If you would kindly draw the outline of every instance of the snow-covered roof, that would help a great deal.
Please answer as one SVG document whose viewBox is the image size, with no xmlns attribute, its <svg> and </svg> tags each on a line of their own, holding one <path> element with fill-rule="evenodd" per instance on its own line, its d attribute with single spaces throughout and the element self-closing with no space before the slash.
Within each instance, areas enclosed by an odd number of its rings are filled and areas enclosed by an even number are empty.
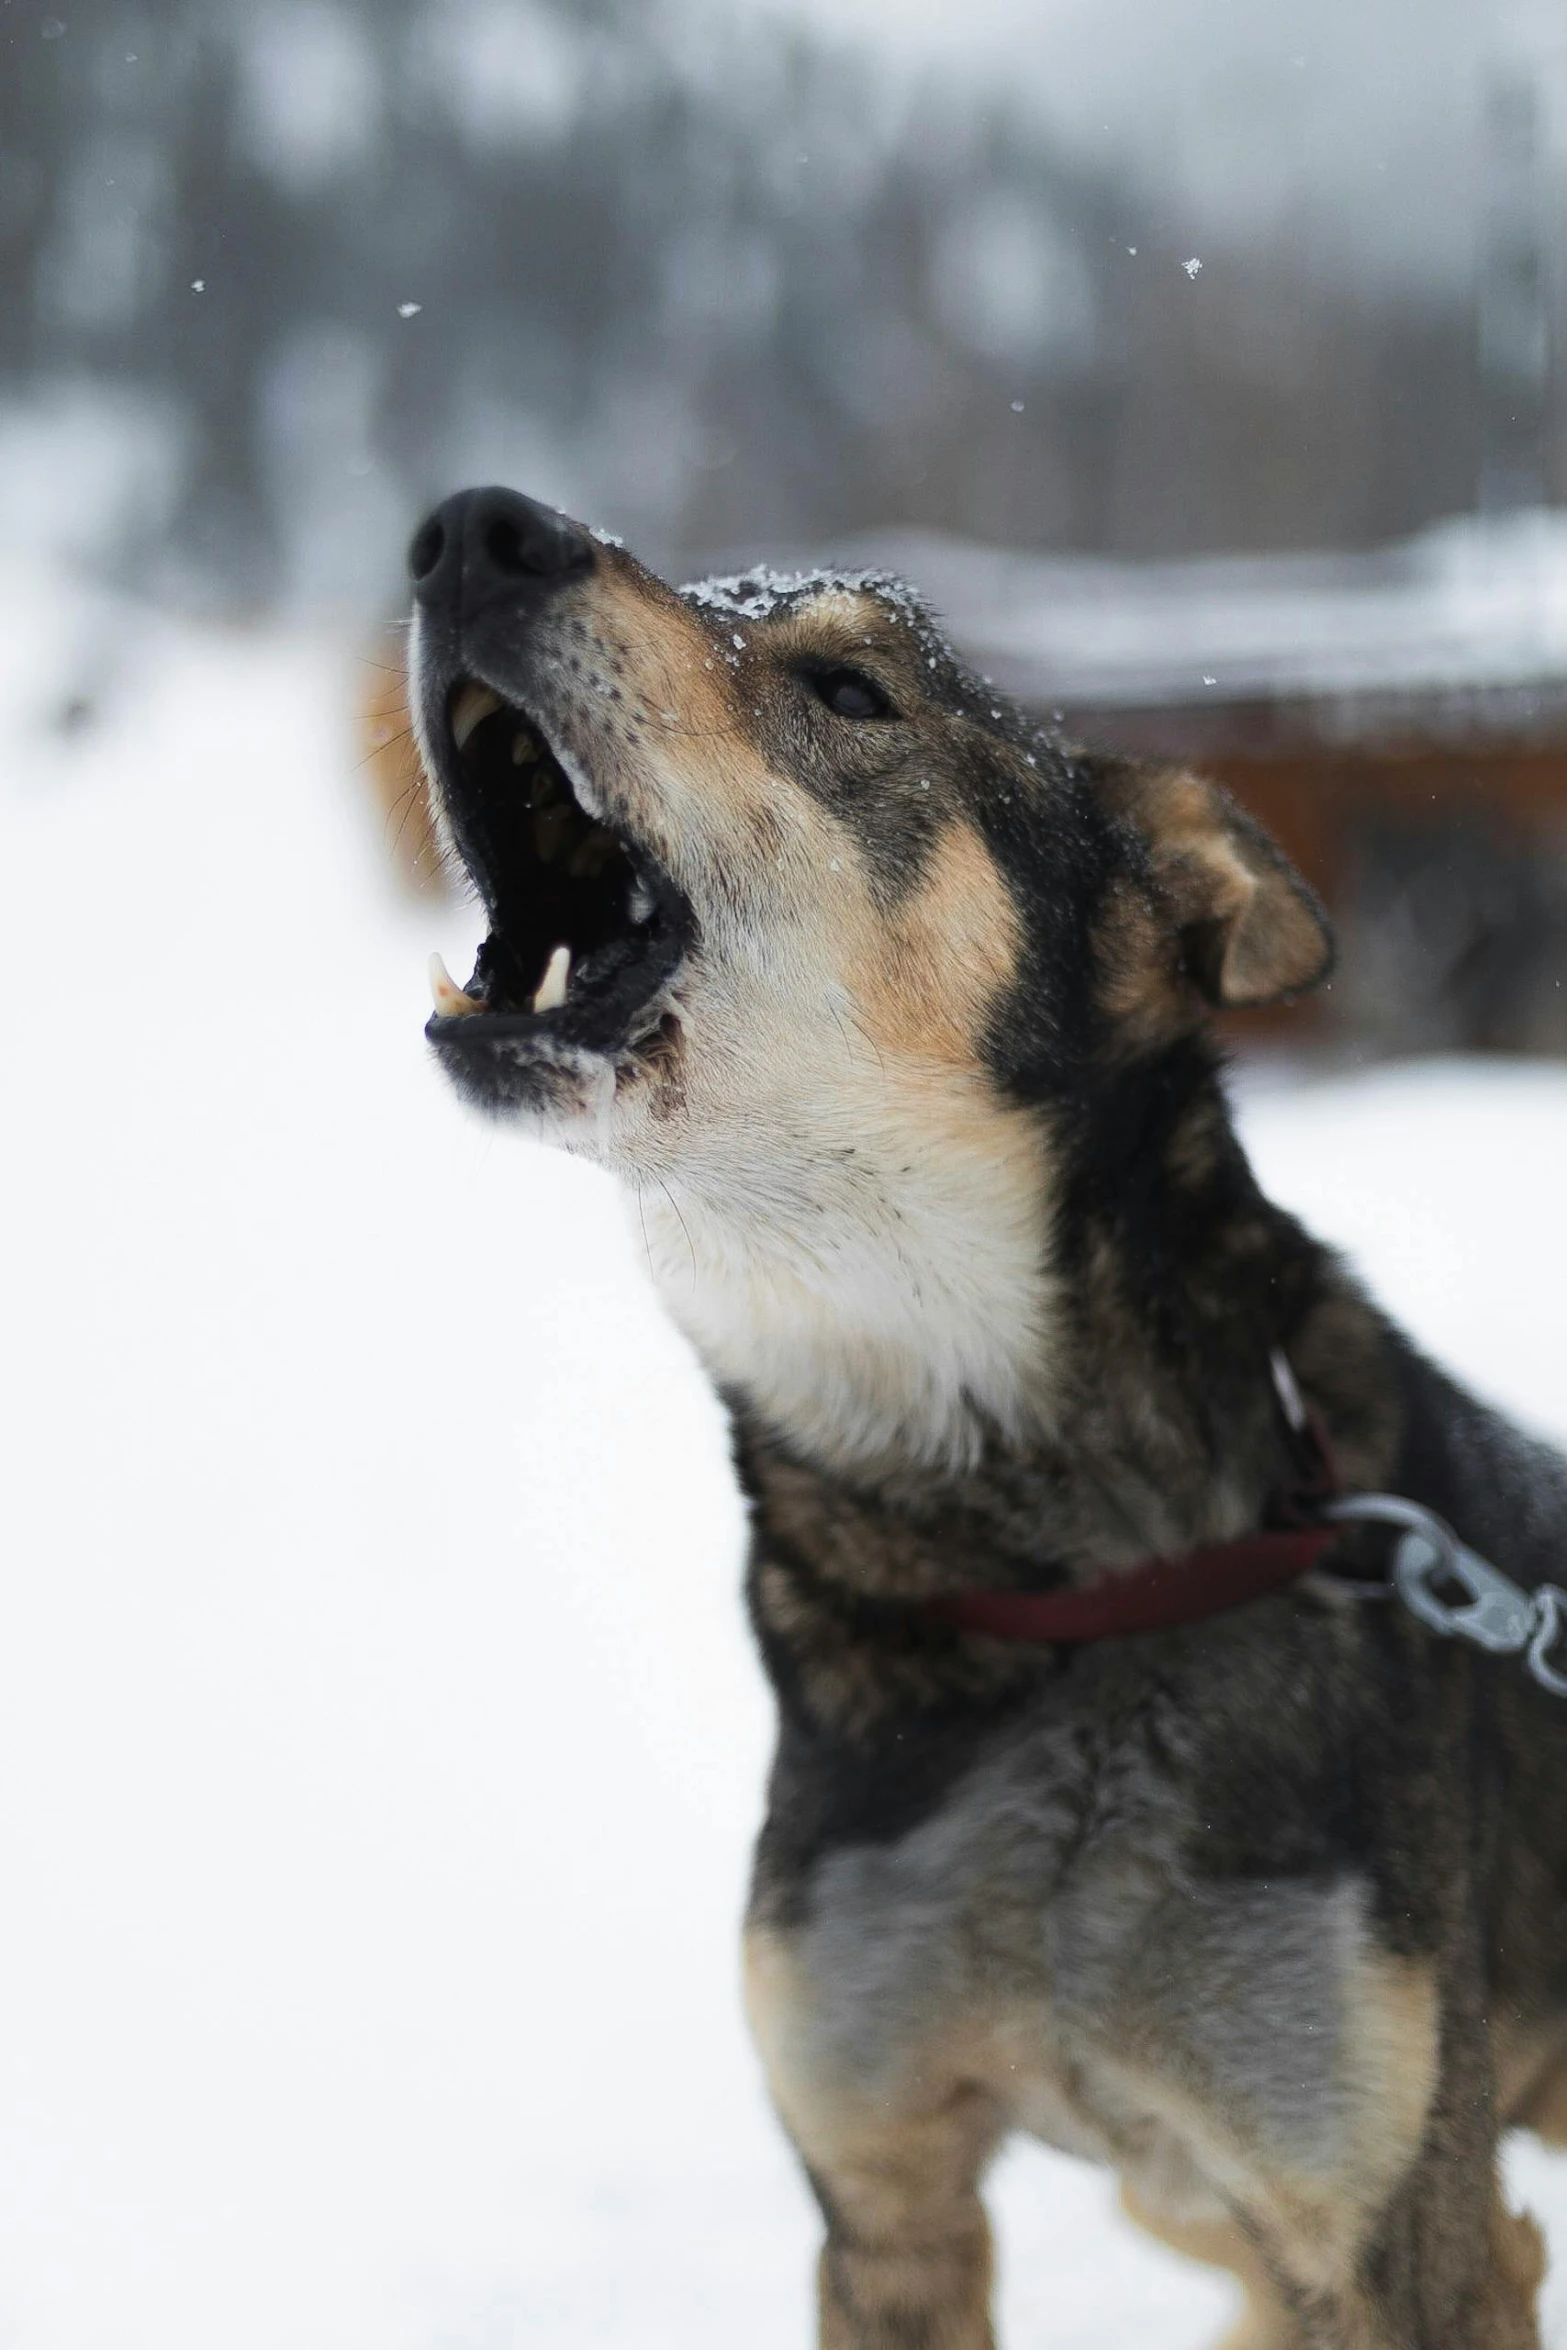
<svg viewBox="0 0 1567 2350">
<path fill-rule="evenodd" d="M 1153 707 L 1223 701 L 1447 697 L 1567 686 L 1567 513 L 1544 509 L 1491 519 L 1459 517 L 1397 545 L 1369 552 L 1205 557 L 1155 563 L 1018 553 L 935 534 L 888 530 L 859 536 L 848 551 L 855 559 L 900 571 L 932 601 L 963 651 L 1007 689 L 1070 707 Z"/>
</svg>

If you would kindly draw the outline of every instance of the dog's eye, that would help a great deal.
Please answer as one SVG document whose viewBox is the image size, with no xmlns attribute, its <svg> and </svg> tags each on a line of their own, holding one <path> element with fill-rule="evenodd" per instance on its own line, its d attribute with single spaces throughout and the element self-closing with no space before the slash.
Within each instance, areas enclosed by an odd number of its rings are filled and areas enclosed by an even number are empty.
<svg viewBox="0 0 1567 2350">
<path fill-rule="evenodd" d="M 891 708 L 890 699 L 874 681 L 850 667 L 841 666 L 810 673 L 810 682 L 821 701 L 838 716 L 854 720 L 870 720 L 888 715 Z"/>
</svg>

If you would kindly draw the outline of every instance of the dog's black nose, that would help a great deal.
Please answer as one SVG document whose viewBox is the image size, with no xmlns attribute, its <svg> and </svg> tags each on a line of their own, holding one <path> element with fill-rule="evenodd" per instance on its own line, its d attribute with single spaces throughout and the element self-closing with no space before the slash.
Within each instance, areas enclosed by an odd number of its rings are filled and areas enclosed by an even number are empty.
<svg viewBox="0 0 1567 2350">
<path fill-rule="evenodd" d="M 504 596 L 516 597 L 548 590 L 586 572 L 594 564 L 594 542 L 575 523 L 551 508 L 503 487 L 487 487 L 458 492 L 438 506 L 417 530 L 409 550 L 409 565 L 417 599 L 428 607 L 473 608 Z"/>
</svg>

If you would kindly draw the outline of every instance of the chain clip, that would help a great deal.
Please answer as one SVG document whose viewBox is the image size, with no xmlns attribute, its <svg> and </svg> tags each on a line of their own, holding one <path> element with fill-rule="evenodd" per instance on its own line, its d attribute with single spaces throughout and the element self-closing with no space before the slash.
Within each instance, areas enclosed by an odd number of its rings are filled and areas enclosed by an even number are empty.
<svg viewBox="0 0 1567 2350">
<path fill-rule="evenodd" d="M 1567 1698 L 1567 1672 L 1550 1664 L 1550 1653 L 1567 1628 L 1567 1591 L 1548 1583 L 1530 1591 L 1521 1588 L 1461 1541 L 1444 1520 L 1426 1508 L 1400 1496 L 1376 1493 L 1345 1496 L 1324 1504 L 1323 1515 L 1333 1522 L 1369 1522 L 1398 1529 L 1392 1569 L 1394 1589 L 1419 1621 L 1441 1635 L 1461 1637 L 1494 1655 L 1524 1654 L 1527 1669 L 1539 1685 L 1555 1696 Z M 1466 1596 L 1456 1601 L 1440 1597 L 1438 1585 L 1457 1583 Z"/>
</svg>

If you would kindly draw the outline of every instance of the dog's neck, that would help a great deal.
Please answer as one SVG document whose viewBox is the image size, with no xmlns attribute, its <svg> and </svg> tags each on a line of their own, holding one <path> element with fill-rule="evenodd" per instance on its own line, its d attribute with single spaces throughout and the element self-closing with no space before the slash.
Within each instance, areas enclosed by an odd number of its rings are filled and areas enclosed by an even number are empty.
<svg viewBox="0 0 1567 2350">
<path fill-rule="evenodd" d="M 1216 1078 L 1197 1074 L 1118 1103 L 1072 1104 L 1055 1114 L 1050 1211 L 1028 1295 L 1042 1333 L 1035 1380 L 1015 1375 L 1027 1412 L 1016 1431 L 985 1423 L 978 1452 L 940 1460 L 909 1446 L 844 1462 L 843 1429 L 880 1431 L 855 1379 L 853 1291 L 822 1292 L 821 1334 L 808 1359 L 824 1383 L 818 1398 L 767 1369 L 776 1323 L 704 1348 L 731 1388 L 739 1472 L 752 1506 L 751 1610 L 786 1720 L 837 1736 L 897 1739 L 897 1723 L 933 1710 L 946 1719 L 1028 1692 L 1049 1658 L 1026 1643 L 971 1644 L 910 1635 L 908 1605 L 962 1590 L 1051 1589 L 1248 1534 L 1300 1470 L 1269 1374 L 1270 1349 L 1284 1346 L 1352 1484 L 1385 1484 L 1399 1439 L 1386 1327 L 1333 1258 L 1260 1195 L 1231 1130 Z M 1025 1342 L 999 1275 L 989 1304 L 1020 1350 Z M 976 1320 L 985 1312 L 982 1252 L 972 1296 Z M 926 1271 L 921 1299 L 947 1304 Z"/>
<path fill-rule="evenodd" d="M 988 1571 L 1008 1581 L 1044 1561 L 1084 1574 L 1250 1531 L 1277 1485 L 1285 1455 L 1267 1367 L 1272 1346 L 1291 1347 L 1309 1391 L 1333 1403 L 1338 1350 L 1353 1392 L 1380 1325 L 1329 1257 L 1259 1193 L 1234 1134 L 1212 1060 L 1200 1056 L 1166 1072 L 1129 1076 L 1122 1097 L 1023 1112 L 932 1092 L 920 1120 L 883 1127 L 861 1115 L 854 1152 L 775 1148 L 759 1159 L 750 1122 L 711 1142 L 703 1165 L 641 1186 L 639 1210 L 655 1276 L 668 1305 L 747 1427 L 809 1474 L 882 1500 L 902 1517 L 964 1512 L 970 1554 L 990 1546 L 980 1527 L 994 1521 L 999 1552 Z"/>
<path fill-rule="evenodd" d="M 995 1440 L 1022 1447 L 1050 1420 L 1059 1317 L 1048 1249 L 1054 1175 L 1038 1119 L 1000 1108 L 970 1087 L 930 1087 L 912 1113 L 904 1100 L 891 1116 L 873 1098 L 855 1103 L 853 1148 L 816 1139 L 832 1122 L 813 1117 L 802 1134 L 753 1115 L 705 1133 L 703 1149 L 637 1189 L 638 1222 L 661 1295 L 721 1390 L 741 1397 L 807 1457 L 834 1474 L 861 1475 L 907 1467 L 951 1477 L 974 1467 Z"/>
</svg>

